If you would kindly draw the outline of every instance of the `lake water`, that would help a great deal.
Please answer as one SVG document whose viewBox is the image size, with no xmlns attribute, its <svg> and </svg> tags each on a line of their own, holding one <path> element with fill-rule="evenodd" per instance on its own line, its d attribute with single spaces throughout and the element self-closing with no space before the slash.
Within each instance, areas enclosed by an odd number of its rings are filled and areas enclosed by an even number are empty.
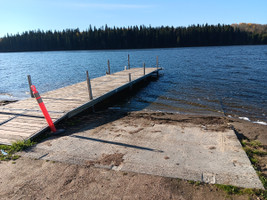
<svg viewBox="0 0 267 200">
<path fill-rule="evenodd" d="M 156 63 L 156 56 L 159 56 L 159 65 L 164 68 L 162 75 L 157 81 L 152 82 L 130 98 L 122 100 L 117 106 L 122 109 L 133 110 L 138 110 L 143 109 L 174 112 L 182 113 L 221 114 L 230 115 L 234 117 L 245 117 L 255 121 L 267 122 L 267 45 L 263 46 L 241 46 L 219 47 L 180 48 L 166 49 L 126 50 L 77 51 L 39 52 L 13 53 L 0 53 L 0 99 L 21 99 L 29 97 L 27 78 L 28 73 L 32 76 L 33 85 L 35 84 L 40 93 L 76 83 L 86 79 L 85 71 L 88 70 L 91 77 L 93 78 L 105 75 L 107 68 L 107 60 L 110 59 L 111 67 L 111 72 L 122 71 L 127 63 L 127 55 L 130 53 L 131 67 L 142 67 L 142 63 L 145 62 L 147 67 L 155 67 Z"/>
</svg>

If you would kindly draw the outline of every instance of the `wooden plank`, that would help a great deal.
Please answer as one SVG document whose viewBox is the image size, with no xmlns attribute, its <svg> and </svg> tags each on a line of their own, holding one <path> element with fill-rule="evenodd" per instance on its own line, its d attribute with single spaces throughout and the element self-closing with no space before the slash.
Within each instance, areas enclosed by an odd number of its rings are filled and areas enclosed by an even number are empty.
<svg viewBox="0 0 267 200">
<path fill-rule="evenodd" d="M 13 115 L 9 114 L 10 115 L 0 115 L 0 123 L 1 123 L 15 117 L 17 115 Z"/>
<path fill-rule="evenodd" d="M 5 126 L 1 126 L 0 128 L 0 132 L 2 132 L 6 134 L 7 131 L 9 131 L 9 132 L 23 136 L 27 136 L 28 137 L 34 132 L 39 131 L 37 130 L 41 129 L 41 127 L 37 128 L 36 127 L 34 128 L 28 127 L 28 129 L 22 129 L 18 127 Z"/>
<path fill-rule="evenodd" d="M 1 131 L 0 134 L 0 138 L 6 139 L 10 139 L 9 138 L 17 140 L 17 139 L 19 140 L 24 139 L 30 136 L 28 135 L 23 135 L 19 133 L 16 133 L 12 131 L 8 131 L 8 130 L 4 132 Z"/>
<path fill-rule="evenodd" d="M 31 117 L 23 116 L 21 116 L 17 118 L 12 121 L 19 122 L 28 124 L 32 124 L 33 120 Z M 43 119 L 41 118 L 35 118 L 34 121 L 36 124 L 46 124 L 46 122 L 44 118 Z"/>
<path fill-rule="evenodd" d="M 12 123 L 6 123 L 5 126 L 8 127 L 20 127 L 22 129 L 26 129 L 30 127 L 34 127 L 39 128 L 42 126 L 44 126 L 39 123 L 38 124 L 36 123 L 32 124 L 26 123 L 21 122 L 17 120 L 18 121 L 12 121 Z M 45 122 L 44 125 L 46 124 Z"/>
<path fill-rule="evenodd" d="M 1 135 L 0 137 L 0 144 L 8 145 L 12 144 L 12 143 L 17 141 L 19 139 L 12 138 L 4 139 L 6 138 L 1 138 Z M 19 140 L 21 140 L 20 138 Z"/>
</svg>

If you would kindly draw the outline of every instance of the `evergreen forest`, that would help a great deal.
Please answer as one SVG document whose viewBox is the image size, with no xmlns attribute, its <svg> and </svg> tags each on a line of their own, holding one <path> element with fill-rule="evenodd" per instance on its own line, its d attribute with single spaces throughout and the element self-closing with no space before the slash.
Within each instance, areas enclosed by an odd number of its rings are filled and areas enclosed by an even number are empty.
<svg viewBox="0 0 267 200">
<path fill-rule="evenodd" d="M 45 31 L 39 30 L 31 31 L 27 31 L 20 34 L 12 35 L 7 34 L 6 36 L 0 39 L 0 52 L 40 51 L 74 50 L 87 50 L 110 49 L 129 49 L 152 48 L 192 47 L 193 46 L 211 46 L 234 45 L 250 45 L 267 44 L 267 25 L 248 24 L 244 24 L 222 25 L 221 24 L 215 25 L 193 25 L 186 27 L 160 26 L 162 27 L 141 26 L 119 27 L 108 27 L 107 25 L 100 28 L 93 27 L 90 25 L 87 30 L 81 31 L 78 29 L 68 29 L 61 31 Z"/>
</svg>

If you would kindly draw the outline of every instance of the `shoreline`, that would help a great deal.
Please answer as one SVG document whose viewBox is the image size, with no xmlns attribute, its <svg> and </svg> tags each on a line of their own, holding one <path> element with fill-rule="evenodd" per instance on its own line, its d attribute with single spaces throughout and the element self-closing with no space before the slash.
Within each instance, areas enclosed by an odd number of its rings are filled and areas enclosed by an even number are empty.
<svg viewBox="0 0 267 200">
<path fill-rule="evenodd" d="M 36 50 L 12 51 L 0 51 L 0 53 L 33 53 L 38 52 L 36 53 L 43 52 L 62 52 L 67 51 L 65 52 L 76 51 L 112 51 L 131 50 L 142 50 L 161 49 L 171 49 L 190 48 L 200 48 L 219 47 L 223 47 L 248 46 L 267 46 L 267 44 L 234 44 L 232 45 L 212 45 L 194 46 L 189 46 L 165 47 L 160 47 L 142 48 L 123 48 L 119 49 L 115 48 L 101 49 L 71 49 L 53 50 Z"/>
<path fill-rule="evenodd" d="M 144 113 L 153 115 L 153 114 L 157 113 L 161 113 L 162 115 L 171 116 L 175 116 L 179 119 L 183 119 L 188 117 L 195 118 L 204 118 L 206 119 L 210 117 L 211 118 L 217 118 L 226 119 L 232 123 L 237 127 L 237 129 L 241 131 L 244 136 L 245 137 L 250 140 L 259 140 L 263 145 L 267 145 L 267 127 L 266 129 L 267 122 L 253 121 L 246 117 L 232 116 L 228 116 L 203 113 L 204 114 L 198 113 L 194 113 L 190 112 L 186 113 L 168 112 L 162 111 L 145 110 L 135 111 L 129 111 L 125 110 L 121 111 L 120 109 L 112 109 L 113 107 L 112 106 L 107 109 L 113 112 L 114 111 L 124 112 L 131 113 Z M 0 100 L 0 107 L 3 106 L 7 105 L 11 103 L 17 102 L 19 100 Z M 198 119 L 197 121 L 192 121 L 194 124 L 199 123 Z M 204 121 L 201 123 L 206 123 L 209 121 Z"/>
<path fill-rule="evenodd" d="M 196 112 L 194 112 L 191 110 L 182 109 L 182 111 L 162 110 L 147 109 L 145 108 L 144 110 L 147 112 L 154 112 L 171 113 L 181 115 L 187 115 L 206 116 L 220 116 L 229 118 L 235 120 L 240 120 L 254 124 L 258 124 L 260 125 L 267 126 L 267 118 L 266 121 L 253 116 L 239 115 L 231 113 L 222 113 L 224 112 L 214 110 L 214 111 L 209 110 L 205 110 Z M 19 101 L 24 99 L 0 99 L 0 106 L 2 106 Z M 129 112 L 142 111 L 142 110 L 133 110 L 125 108 L 122 107 L 125 111 Z M 120 111 L 121 107 L 117 107 L 115 107 L 117 106 L 114 107 L 117 111 L 119 109 Z M 110 107 L 112 110 L 113 106 Z"/>
</svg>

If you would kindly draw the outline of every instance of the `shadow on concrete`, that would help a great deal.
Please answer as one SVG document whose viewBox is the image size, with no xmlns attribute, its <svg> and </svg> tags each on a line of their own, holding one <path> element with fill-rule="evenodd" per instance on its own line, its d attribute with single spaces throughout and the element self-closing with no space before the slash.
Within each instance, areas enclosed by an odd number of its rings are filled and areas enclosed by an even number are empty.
<svg viewBox="0 0 267 200">
<path fill-rule="evenodd" d="M 87 137 L 76 135 L 72 135 L 69 137 L 71 137 L 87 140 L 99 142 L 110 144 L 121 146 L 125 147 L 138 149 L 140 150 L 144 150 L 156 152 L 162 153 L 165 151 L 149 148 L 140 146 L 132 145 L 124 143 L 116 142 L 105 140 L 93 138 Z"/>
</svg>

